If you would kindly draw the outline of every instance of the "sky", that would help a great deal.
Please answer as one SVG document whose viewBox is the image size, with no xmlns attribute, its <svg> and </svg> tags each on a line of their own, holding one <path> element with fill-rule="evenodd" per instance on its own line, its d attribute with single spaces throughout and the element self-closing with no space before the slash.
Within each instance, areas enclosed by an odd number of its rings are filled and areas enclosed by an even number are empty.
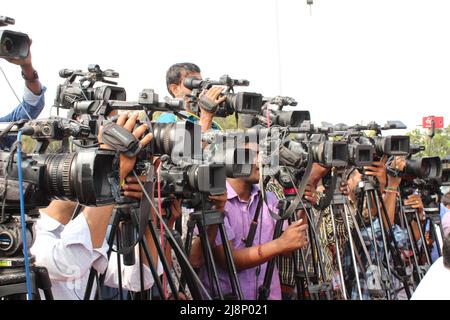
<svg viewBox="0 0 450 320">
<path fill-rule="evenodd" d="M 3 2 L 0 8 L 0 15 L 13 17 L 17 23 L 7 29 L 25 32 L 33 39 L 32 51 L 33 61 L 42 82 L 47 88 L 45 109 L 40 117 L 47 117 L 54 100 L 57 85 L 64 81 L 57 75 L 61 68 L 86 69 L 89 64 L 98 64 L 104 69 L 113 69 L 120 73 L 119 85 L 126 88 L 128 100 L 137 100 L 138 94 L 144 88 L 154 89 L 161 99 L 168 94 L 165 85 L 165 72 L 172 63 L 189 61 L 199 65 L 203 76 L 216 79 L 225 73 L 234 78 L 250 80 L 250 86 L 244 90 L 261 93 L 265 96 L 285 95 L 293 97 L 298 101 L 297 110 L 310 110 L 312 122 L 318 125 L 322 122 L 354 124 L 375 121 L 382 124 L 389 120 L 402 120 L 410 130 L 421 124 L 423 115 L 444 116 L 448 126 L 450 97 L 450 0 L 316 0 L 310 9 L 305 0 L 204 0 L 128 1 L 106 0 L 49 1 L 16 0 Z M 4 114 L 13 109 L 18 102 L 0 74 L 0 104 Z M 24 91 L 19 68 L 0 59 L 0 64 L 19 95 Z"/>
</svg>

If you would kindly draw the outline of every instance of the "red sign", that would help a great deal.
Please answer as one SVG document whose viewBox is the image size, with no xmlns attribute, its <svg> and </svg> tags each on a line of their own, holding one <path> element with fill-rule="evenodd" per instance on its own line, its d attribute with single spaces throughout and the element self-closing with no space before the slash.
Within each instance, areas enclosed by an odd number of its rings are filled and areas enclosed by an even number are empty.
<svg viewBox="0 0 450 320">
<path fill-rule="evenodd" d="M 425 128 L 432 128 L 432 125 L 434 119 L 434 124 L 436 129 L 439 129 L 444 128 L 444 117 L 439 117 L 430 116 L 426 117 L 423 117 L 422 127 Z"/>
</svg>

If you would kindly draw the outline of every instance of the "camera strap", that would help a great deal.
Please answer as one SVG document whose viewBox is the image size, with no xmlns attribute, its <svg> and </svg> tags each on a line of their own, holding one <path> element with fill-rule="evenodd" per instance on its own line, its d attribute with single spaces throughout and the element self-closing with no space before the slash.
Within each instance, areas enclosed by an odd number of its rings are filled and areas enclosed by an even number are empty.
<svg viewBox="0 0 450 320">
<path fill-rule="evenodd" d="M 334 175 L 332 175 L 328 186 L 325 193 L 325 196 L 321 198 L 315 208 L 322 211 L 329 206 L 333 198 L 334 193 L 336 188 L 337 181 L 337 177 Z"/>
<path fill-rule="evenodd" d="M 139 241 L 143 238 L 147 225 L 149 222 L 150 217 L 151 205 L 149 199 L 145 196 L 141 197 L 140 208 L 139 231 L 138 239 Z M 154 167 L 152 163 L 148 169 L 145 175 L 146 179 L 143 185 L 143 188 L 151 198 L 154 194 Z"/>
<path fill-rule="evenodd" d="M 200 103 L 202 108 L 209 112 L 215 113 L 217 110 L 218 106 L 219 105 L 209 98 L 205 96 L 201 96 L 199 100 Z"/>
<path fill-rule="evenodd" d="M 245 247 L 252 247 L 253 243 L 256 233 L 259 217 L 262 211 L 263 199 L 261 195 L 261 190 L 260 190 L 257 195 L 258 197 L 258 201 L 254 217 L 250 225 L 249 231 L 245 241 Z"/>
<path fill-rule="evenodd" d="M 126 129 L 118 125 L 114 122 L 107 121 L 105 125 L 102 132 L 102 142 L 105 143 L 117 151 L 124 153 L 125 156 L 130 157 L 134 157 L 139 154 L 142 148 L 141 147 L 138 139 L 130 132 Z"/>
<path fill-rule="evenodd" d="M 386 169 L 387 174 L 394 177 L 403 177 L 404 175 L 404 173 L 396 169 L 392 168 L 389 165 Z"/>
<path fill-rule="evenodd" d="M 308 179 L 311 173 L 313 164 L 313 157 L 311 149 L 308 152 L 308 162 L 304 172 L 302 178 L 297 187 L 297 195 L 293 201 L 290 204 L 286 211 L 283 215 L 278 215 L 270 209 L 265 200 L 267 197 L 263 187 L 262 189 L 262 194 L 270 215 L 276 221 L 280 220 L 284 220 L 292 216 L 292 215 L 296 210 L 301 202 L 307 185 Z"/>
</svg>

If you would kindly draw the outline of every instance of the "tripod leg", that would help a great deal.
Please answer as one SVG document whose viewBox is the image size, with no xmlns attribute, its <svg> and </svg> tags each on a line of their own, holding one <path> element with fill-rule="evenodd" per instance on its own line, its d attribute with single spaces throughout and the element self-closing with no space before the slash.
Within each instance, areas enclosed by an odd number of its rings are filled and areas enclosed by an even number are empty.
<svg viewBox="0 0 450 320">
<path fill-rule="evenodd" d="M 258 289 L 258 300 L 267 300 L 270 294 L 270 287 L 273 275 L 275 264 L 276 262 L 274 258 L 273 258 L 267 262 L 266 272 L 265 273 L 263 283 Z M 276 222 L 273 239 L 275 239 L 279 238 L 282 232 L 282 231 L 284 220 L 280 220 Z"/>
<path fill-rule="evenodd" d="M 123 300 L 124 296 L 123 295 L 122 273 L 121 258 L 120 260 L 121 255 L 120 254 L 116 254 L 117 259 L 118 275 L 118 282 L 119 296 L 120 300 Z M 121 236 L 119 228 L 117 228 L 117 233 L 116 235 L 117 239 L 117 243 L 121 243 L 121 239 L 120 236 Z"/>
<path fill-rule="evenodd" d="M 430 267 L 431 263 L 431 255 L 429 250 L 424 232 L 423 227 L 420 221 L 420 220 L 417 209 L 416 211 L 415 209 L 415 217 L 418 224 L 418 229 L 420 234 L 420 238 L 422 242 L 421 250 L 418 252 L 422 253 L 422 251 L 424 252 L 426 260 L 426 262 Z"/>
<path fill-rule="evenodd" d="M 210 283 L 211 290 L 214 297 L 216 291 L 215 291 L 215 287 L 218 295 L 221 300 L 225 300 L 221 289 L 217 270 L 216 265 L 214 262 L 214 258 L 207 233 L 205 227 L 198 225 L 199 232 L 200 236 L 200 240 L 203 252 L 203 255 Z M 215 286 L 214 288 L 213 282 L 214 281 Z"/>
<path fill-rule="evenodd" d="M 343 209 L 344 209 L 342 213 L 345 226 L 347 230 L 347 233 L 349 238 L 349 242 L 350 248 L 353 267 L 355 274 L 355 276 L 357 287 L 359 299 L 362 300 L 362 295 L 361 286 L 359 278 L 359 271 L 356 262 L 354 243 L 350 226 L 348 218 L 349 213 L 346 206 L 344 205 L 343 204 Z"/>
<path fill-rule="evenodd" d="M 167 260 L 165 257 L 165 253 L 159 242 L 154 225 L 152 220 L 150 219 L 148 223 L 150 234 L 154 243 L 160 260 L 163 267 L 163 269 L 167 276 L 167 280 L 169 285 L 176 300 L 180 299 L 179 298 L 178 291 L 174 283 Z M 158 276 L 156 271 L 157 282 L 155 278 L 155 283 L 157 284 L 160 297 L 165 299 L 165 294 Z M 144 249 L 145 254 L 149 263 L 153 260 L 150 254 L 148 246 L 146 242 L 147 241 L 143 241 Z M 155 265 L 152 262 L 151 264 Z"/>
<path fill-rule="evenodd" d="M 243 300 L 243 295 L 240 284 L 231 250 L 225 230 L 224 225 L 219 223 L 219 229 L 222 241 L 224 251 L 226 259 L 227 266 L 231 284 L 234 296 L 236 296 L 239 300 Z"/>
<path fill-rule="evenodd" d="M 315 227 L 316 225 L 313 219 L 313 215 L 312 210 L 308 209 L 306 211 L 308 218 L 310 222 L 310 234 L 313 241 L 310 243 L 314 243 L 316 249 L 317 255 L 317 260 L 319 269 L 322 276 L 322 284 L 326 287 L 325 292 L 327 300 L 331 300 L 331 295 L 329 291 L 330 286 L 329 283 L 326 278 L 326 274 L 323 259 L 324 256 L 321 244 L 320 238 L 317 231 Z M 320 283 L 320 279 L 318 274 L 318 283 Z"/>
<path fill-rule="evenodd" d="M 333 203 L 330 207 L 331 222 L 332 222 L 333 235 L 335 239 L 336 256 L 337 264 L 338 262 L 339 273 L 341 284 L 341 288 L 342 294 L 345 300 L 348 300 L 347 295 L 343 270 L 340 251 L 339 240 L 338 238 L 336 225 L 335 223 L 334 212 L 333 208 L 334 206 Z"/>
<path fill-rule="evenodd" d="M 389 277 L 385 277 L 385 270 L 383 266 L 382 261 L 383 257 L 380 257 L 380 254 L 378 250 L 378 245 L 377 236 L 375 231 L 374 222 L 372 218 L 372 207 L 371 203 L 372 199 L 369 191 L 364 191 L 368 214 L 372 237 L 372 246 L 373 246 L 377 264 L 378 269 L 382 279 L 386 292 L 386 296 L 388 300 L 390 300 L 391 294 L 391 284 L 390 279 L 392 279 L 391 272 L 385 239 L 383 229 L 383 221 L 381 217 L 377 215 L 379 220 L 381 235 L 382 233 L 383 250 L 385 251 L 386 265 L 388 276 Z M 362 214 L 364 207 L 364 203 L 363 202 L 361 209 Z M 379 214 L 379 212 L 376 213 Z"/>
<path fill-rule="evenodd" d="M 386 237 L 384 232 L 383 223 L 382 225 L 383 220 L 380 220 L 380 224 L 384 243 L 384 245 L 388 245 L 390 250 L 392 253 L 393 260 L 396 267 L 397 273 L 400 275 L 401 279 L 400 279 L 404 286 L 405 291 L 409 300 L 411 298 L 411 294 L 409 284 L 406 278 L 406 271 L 405 266 L 400 254 L 398 245 L 393 229 L 392 225 L 389 219 L 388 213 L 385 206 L 383 199 L 379 190 L 374 190 L 375 195 L 375 200 L 376 208 L 378 213 L 379 219 L 382 219 L 382 215 L 383 213 L 388 227 L 388 234 L 391 241 L 386 241 Z M 386 254 L 386 263 L 390 272 L 388 256 Z M 398 291 L 394 290 L 394 296 L 397 297 L 397 292 Z M 381 205 L 381 211 L 380 208 L 380 203 Z M 386 252 L 387 254 L 387 247 Z"/>
<path fill-rule="evenodd" d="M 408 237 L 410 247 L 413 254 L 414 268 L 416 272 L 419 283 L 422 279 L 424 275 L 419 264 L 418 255 L 419 252 L 416 240 L 415 240 L 413 232 L 411 217 L 407 217 L 405 212 L 401 209 L 401 213 L 405 222 L 405 225 Z"/>
</svg>

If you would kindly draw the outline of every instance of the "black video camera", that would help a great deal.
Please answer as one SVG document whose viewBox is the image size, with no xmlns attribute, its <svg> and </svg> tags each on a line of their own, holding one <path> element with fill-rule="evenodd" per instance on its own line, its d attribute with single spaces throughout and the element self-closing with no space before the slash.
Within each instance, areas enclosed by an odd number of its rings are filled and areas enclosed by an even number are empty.
<svg viewBox="0 0 450 320">
<path fill-rule="evenodd" d="M 190 108 L 193 112 L 199 112 L 198 104 L 201 103 L 203 108 L 219 117 L 226 117 L 235 113 L 250 114 L 256 115 L 261 112 L 261 108 L 263 104 L 263 97 L 261 94 L 249 92 L 244 92 L 234 93 L 234 86 L 248 86 L 249 82 L 246 80 L 239 80 L 231 79 L 228 75 L 224 75 L 218 80 L 211 80 L 209 79 L 203 80 L 193 77 L 188 77 L 184 79 L 183 83 L 185 87 L 192 90 L 190 104 L 189 102 Z M 214 104 L 200 96 L 201 92 L 210 88 L 215 85 L 227 87 L 221 96 L 226 96 L 226 100 L 218 105 Z"/>
<path fill-rule="evenodd" d="M 25 59 L 28 57 L 30 50 L 30 45 L 31 41 L 27 34 L 14 31 L 6 30 L 0 30 L 0 57 L 8 59 Z M 0 27 L 11 25 L 15 24 L 15 20 L 11 18 L 3 16 L 0 16 Z"/>
<path fill-rule="evenodd" d="M 288 111 L 283 110 L 283 107 L 288 106 L 296 106 L 297 102 L 293 98 L 284 96 L 277 96 L 273 98 L 264 98 L 261 112 L 253 117 L 247 119 L 245 127 L 252 127 L 259 124 L 265 127 L 274 126 L 289 127 L 287 126 L 300 127 L 304 121 L 310 121 L 310 115 L 309 111 L 298 110 Z"/>
</svg>

